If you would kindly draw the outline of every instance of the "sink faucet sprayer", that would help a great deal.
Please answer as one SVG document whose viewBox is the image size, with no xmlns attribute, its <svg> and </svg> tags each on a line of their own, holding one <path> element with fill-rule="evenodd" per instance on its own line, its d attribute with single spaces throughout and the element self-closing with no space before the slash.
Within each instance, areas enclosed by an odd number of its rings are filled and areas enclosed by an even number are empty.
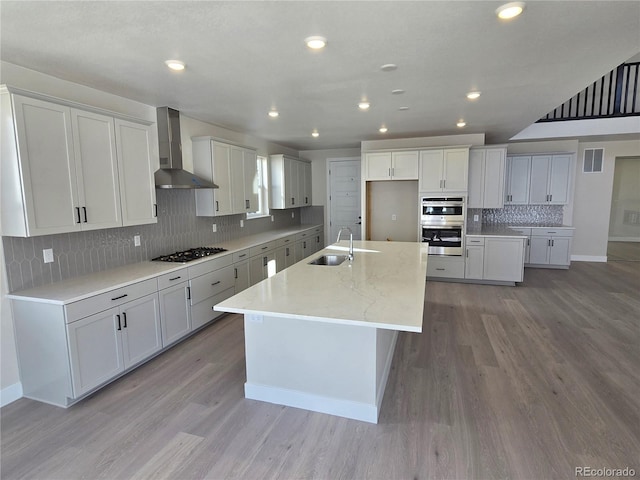
<svg viewBox="0 0 640 480">
<path fill-rule="evenodd" d="M 350 228 L 348 227 L 343 227 L 338 231 L 337 242 L 341 241 L 340 240 L 341 234 L 343 230 L 348 230 L 350 235 L 349 244 L 349 248 L 348 259 L 351 263 L 352 262 L 354 258 L 353 245 L 353 234 Z"/>
</svg>

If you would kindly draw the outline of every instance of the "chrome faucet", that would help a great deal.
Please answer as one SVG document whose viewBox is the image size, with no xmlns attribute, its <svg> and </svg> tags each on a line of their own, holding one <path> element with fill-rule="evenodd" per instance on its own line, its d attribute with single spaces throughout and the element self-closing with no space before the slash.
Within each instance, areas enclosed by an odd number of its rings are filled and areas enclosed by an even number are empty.
<svg viewBox="0 0 640 480">
<path fill-rule="evenodd" d="M 351 263 L 352 262 L 354 258 L 353 245 L 353 234 L 350 228 L 348 227 L 343 227 L 338 231 L 337 242 L 341 241 L 340 240 L 342 231 L 344 230 L 348 230 L 350 235 L 349 244 L 349 248 L 348 259 Z"/>
</svg>

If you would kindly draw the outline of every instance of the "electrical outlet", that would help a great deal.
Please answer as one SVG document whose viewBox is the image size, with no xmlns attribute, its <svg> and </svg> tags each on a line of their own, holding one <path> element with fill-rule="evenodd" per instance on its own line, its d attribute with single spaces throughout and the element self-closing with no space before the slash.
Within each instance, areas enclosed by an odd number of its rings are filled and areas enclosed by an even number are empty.
<svg viewBox="0 0 640 480">
<path fill-rule="evenodd" d="M 295 213 L 293 210 L 291 213 L 291 218 L 295 218 Z"/>
<path fill-rule="evenodd" d="M 240 227 L 243 228 L 244 226 L 244 220 L 240 220 Z"/>
<path fill-rule="evenodd" d="M 141 244 L 141 240 L 140 235 L 135 235 L 134 238 L 134 245 L 135 247 L 139 247 Z"/>
<path fill-rule="evenodd" d="M 212 224 L 212 229 L 213 233 L 216 233 L 217 231 L 217 224 Z"/>
<path fill-rule="evenodd" d="M 275 218 L 274 219 L 274 215 L 271 215 L 271 221 L 274 222 Z"/>
<path fill-rule="evenodd" d="M 52 249 L 43 249 L 43 257 L 44 263 L 50 263 L 54 262 L 53 251 Z"/>
<path fill-rule="evenodd" d="M 391 221 L 396 221 L 397 219 L 397 218 L 396 214 L 392 214 L 391 219 L 393 220 Z"/>
<path fill-rule="evenodd" d="M 473 217 L 474 222 L 480 221 L 479 220 L 479 216 L 478 214 L 474 214 L 474 219 Z"/>
</svg>

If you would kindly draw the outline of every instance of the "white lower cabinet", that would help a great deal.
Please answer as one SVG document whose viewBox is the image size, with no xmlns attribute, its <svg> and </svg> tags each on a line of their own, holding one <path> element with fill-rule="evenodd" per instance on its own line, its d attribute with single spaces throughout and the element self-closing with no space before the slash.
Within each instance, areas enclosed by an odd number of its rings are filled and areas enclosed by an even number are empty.
<svg viewBox="0 0 640 480">
<path fill-rule="evenodd" d="M 529 263 L 530 265 L 566 268 L 570 265 L 570 259 L 573 229 L 541 229 L 533 228 L 532 231 L 530 253 Z"/>
<path fill-rule="evenodd" d="M 162 331 L 162 341 L 163 347 L 170 345 L 183 338 L 191 332 L 190 291 L 189 285 L 187 277 L 181 275 L 171 274 L 170 278 L 176 283 L 166 288 L 159 290 L 159 296 Z"/>
<path fill-rule="evenodd" d="M 89 316 L 68 324 L 69 354 L 74 397 L 78 397 L 92 390 L 127 369 L 139 363 L 162 349 L 159 305 L 157 293 L 146 296 L 100 313 Z"/>
<path fill-rule="evenodd" d="M 232 264 L 232 256 L 227 255 L 189 268 L 189 276 L 192 330 L 196 330 L 223 314 L 214 310 L 215 305 L 235 294 L 235 269 Z"/>
<path fill-rule="evenodd" d="M 464 257 L 460 256 L 435 256 L 433 255 L 428 257 L 427 270 L 427 277 L 436 277 L 458 279 L 464 279 L 465 269 Z"/>
<path fill-rule="evenodd" d="M 465 251 L 465 279 L 476 280 L 485 280 L 495 282 L 505 282 L 514 283 L 523 281 L 524 269 L 524 257 L 526 238 L 518 238 L 494 236 L 467 236 Z"/>
<path fill-rule="evenodd" d="M 483 279 L 484 257 L 484 238 L 480 237 L 467 237 L 465 251 L 465 279 Z"/>
</svg>

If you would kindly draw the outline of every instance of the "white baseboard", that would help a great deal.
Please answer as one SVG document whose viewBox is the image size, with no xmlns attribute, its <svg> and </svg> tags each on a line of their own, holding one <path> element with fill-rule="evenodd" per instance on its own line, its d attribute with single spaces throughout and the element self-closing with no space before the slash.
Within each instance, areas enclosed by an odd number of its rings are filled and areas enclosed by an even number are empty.
<svg viewBox="0 0 640 480">
<path fill-rule="evenodd" d="M 245 385 L 245 398 L 294 407 L 343 417 L 373 423 L 377 423 L 378 419 L 378 409 L 376 405 L 345 400 L 276 387 L 256 384 L 251 384 L 247 382 Z"/>
<path fill-rule="evenodd" d="M 577 255 L 572 255 L 571 257 L 571 261 L 595 262 L 602 262 L 606 263 L 607 261 L 607 256 L 599 256 Z"/>
<path fill-rule="evenodd" d="M 610 237 L 609 236 L 608 241 L 617 242 L 640 242 L 640 238 L 636 237 Z"/>
<path fill-rule="evenodd" d="M 21 398 L 23 394 L 22 384 L 19 382 L 4 388 L 0 392 L 0 407 L 3 407 Z"/>
</svg>

